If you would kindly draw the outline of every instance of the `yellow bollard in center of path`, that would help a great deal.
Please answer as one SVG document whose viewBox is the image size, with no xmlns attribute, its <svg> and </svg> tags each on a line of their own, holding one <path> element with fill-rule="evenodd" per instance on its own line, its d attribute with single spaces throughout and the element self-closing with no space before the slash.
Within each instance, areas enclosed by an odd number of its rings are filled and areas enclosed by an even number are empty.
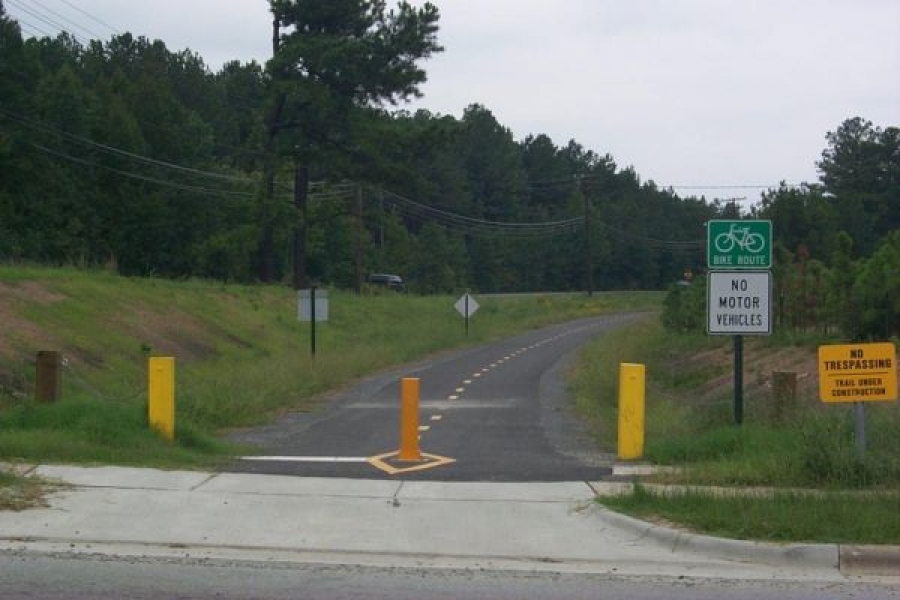
<svg viewBox="0 0 900 600">
<path fill-rule="evenodd" d="M 644 436 L 645 398 L 645 368 L 644 364 L 620 363 L 619 368 L 618 425 L 618 458 L 626 460 L 641 458 L 643 454 Z"/>
<path fill-rule="evenodd" d="M 402 461 L 421 461 L 422 457 L 419 447 L 419 378 L 402 378 L 401 383 L 401 423 L 400 427 L 401 445 L 396 459 Z"/>
</svg>

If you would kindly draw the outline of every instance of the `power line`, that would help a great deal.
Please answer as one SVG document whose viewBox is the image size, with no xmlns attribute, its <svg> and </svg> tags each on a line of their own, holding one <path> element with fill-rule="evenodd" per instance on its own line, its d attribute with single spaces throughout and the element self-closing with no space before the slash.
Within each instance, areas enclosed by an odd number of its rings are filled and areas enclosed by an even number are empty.
<svg viewBox="0 0 900 600">
<path fill-rule="evenodd" d="M 254 197 L 253 193 L 209 188 L 173 182 L 111 167 L 73 156 L 69 154 L 55 150 L 33 142 L 28 142 L 31 146 L 47 154 L 55 156 L 71 162 L 108 171 L 121 176 L 141 181 L 191 192 L 210 195 L 238 197 Z"/>
<path fill-rule="evenodd" d="M 38 0 L 28 0 L 32 3 L 43 9 L 45 12 L 50 14 L 81 30 L 96 39 L 100 39 L 103 37 L 86 27 L 51 9 Z M 14 3 L 19 0 L 7 0 Z"/>
<path fill-rule="evenodd" d="M 659 189 L 692 190 L 742 190 L 776 189 L 784 186 L 790 188 L 804 187 L 805 183 L 787 183 L 783 182 L 763 184 L 744 183 L 740 184 L 711 184 L 707 185 L 693 184 L 662 185 L 653 182 Z M 576 185 L 583 181 L 593 181 L 609 177 L 609 174 L 573 174 L 540 180 L 528 180 L 525 185 L 532 189 Z"/>
<path fill-rule="evenodd" d="M 35 25 L 29 23 L 20 19 L 17 20 L 21 30 L 27 33 L 32 37 L 38 38 L 41 37 L 52 37 L 52 35 L 44 30 Z"/>
<path fill-rule="evenodd" d="M 790 188 L 801 187 L 805 184 L 796 184 L 781 183 L 777 184 L 745 184 L 723 185 L 666 185 L 664 189 L 675 189 L 702 190 L 706 189 L 711 190 L 736 190 L 745 189 L 749 190 L 778 188 L 783 185 Z"/>
<path fill-rule="evenodd" d="M 407 218 L 420 222 L 429 222 L 446 229 L 472 235 L 514 237 L 532 237 L 553 235 L 570 232 L 582 225 L 583 221 L 581 217 L 555 221 L 525 223 L 521 222 L 504 222 L 479 219 L 435 208 L 386 190 L 382 190 L 386 205 Z"/>
<path fill-rule="evenodd" d="M 201 170 L 144 156 L 102 143 L 58 129 L 47 124 L 17 114 L 0 107 L 0 115 L 35 130 L 65 138 L 74 141 L 83 145 L 87 145 L 108 153 L 123 156 L 146 164 L 209 178 L 240 183 L 258 183 L 254 179 Z"/>
<path fill-rule="evenodd" d="M 18 3 L 18 0 L 7 0 L 11 6 L 15 6 L 17 9 L 22 11 L 41 22 L 50 26 L 60 31 L 67 31 L 66 27 L 53 19 L 31 9 L 24 5 Z M 82 43 L 78 36 L 70 32 L 70 34 L 74 39 L 80 43 Z"/>
<path fill-rule="evenodd" d="M 119 34 L 119 31 L 114 27 L 110 25 L 84 10 L 73 4 L 67 0 L 59 0 L 74 10 L 82 14 L 90 19 L 96 23 L 105 27 L 115 34 Z"/>
</svg>

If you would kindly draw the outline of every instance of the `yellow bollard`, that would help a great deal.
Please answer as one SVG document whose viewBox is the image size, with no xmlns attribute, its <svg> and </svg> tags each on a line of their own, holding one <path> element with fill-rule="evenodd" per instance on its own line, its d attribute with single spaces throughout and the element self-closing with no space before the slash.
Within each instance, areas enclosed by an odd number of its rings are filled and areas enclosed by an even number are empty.
<svg viewBox="0 0 900 600">
<path fill-rule="evenodd" d="M 175 359 L 171 357 L 150 357 L 148 367 L 149 378 L 148 385 L 148 419 L 150 427 L 169 440 L 174 440 L 175 434 L 175 386 L 174 373 Z"/>
<path fill-rule="evenodd" d="M 618 458 L 627 460 L 641 458 L 643 454 L 644 434 L 645 390 L 645 366 L 641 364 L 621 363 L 619 367 L 618 426 Z"/>
<path fill-rule="evenodd" d="M 419 419 L 419 378 L 402 378 L 401 383 L 401 423 L 400 428 L 401 444 L 397 459 L 401 461 L 421 461 L 422 457 L 420 452 L 418 439 Z"/>
</svg>

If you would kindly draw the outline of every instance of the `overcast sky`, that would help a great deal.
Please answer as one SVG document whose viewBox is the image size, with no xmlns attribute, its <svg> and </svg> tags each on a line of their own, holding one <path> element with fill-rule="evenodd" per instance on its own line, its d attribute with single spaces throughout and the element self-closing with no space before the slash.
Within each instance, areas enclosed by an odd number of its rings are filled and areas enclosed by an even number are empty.
<svg viewBox="0 0 900 600">
<path fill-rule="evenodd" d="M 546 133 L 560 146 L 573 139 L 599 154 L 611 154 L 620 167 L 632 166 L 641 177 L 685 195 L 706 194 L 707 198 L 746 197 L 745 205 L 759 200 L 759 189 L 690 189 L 682 186 L 771 185 L 817 181 L 815 164 L 826 144 L 825 135 L 847 118 L 861 116 L 880 126 L 900 126 L 900 0 L 434 0 L 442 14 L 439 38 L 446 51 L 424 63 L 429 79 L 422 98 L 408 107 L 457 116 L 471 103 L 482 103 L 520 140 L 530 134 Z M 229 59 L 265 61 L 271 54 L 271 20 L 266 0 L 3 0 L 8 12 L 20 21 L 27 36 L 54 33 L 63 24 L 80 38 L 108 38 L 115 31 L 162 39 L 171 50 L 191 48 L 215 71 Z"/>
</svg>

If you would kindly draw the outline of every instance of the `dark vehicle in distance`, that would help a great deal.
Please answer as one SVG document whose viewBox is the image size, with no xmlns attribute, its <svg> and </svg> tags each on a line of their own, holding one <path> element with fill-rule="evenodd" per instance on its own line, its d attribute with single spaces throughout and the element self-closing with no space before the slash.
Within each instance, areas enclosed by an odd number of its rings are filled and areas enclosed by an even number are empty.
<svg viewBox="0 0 900 600">
<path fill-rule="evenodd" d="M 399 291 L 405 290 L 405 284 L 403 280 L 399 275 L 393 274 L 382 274 L 371 274 L 368 278 L 368 282 L 373 285 L 382 286 Z"/>
</svg>

